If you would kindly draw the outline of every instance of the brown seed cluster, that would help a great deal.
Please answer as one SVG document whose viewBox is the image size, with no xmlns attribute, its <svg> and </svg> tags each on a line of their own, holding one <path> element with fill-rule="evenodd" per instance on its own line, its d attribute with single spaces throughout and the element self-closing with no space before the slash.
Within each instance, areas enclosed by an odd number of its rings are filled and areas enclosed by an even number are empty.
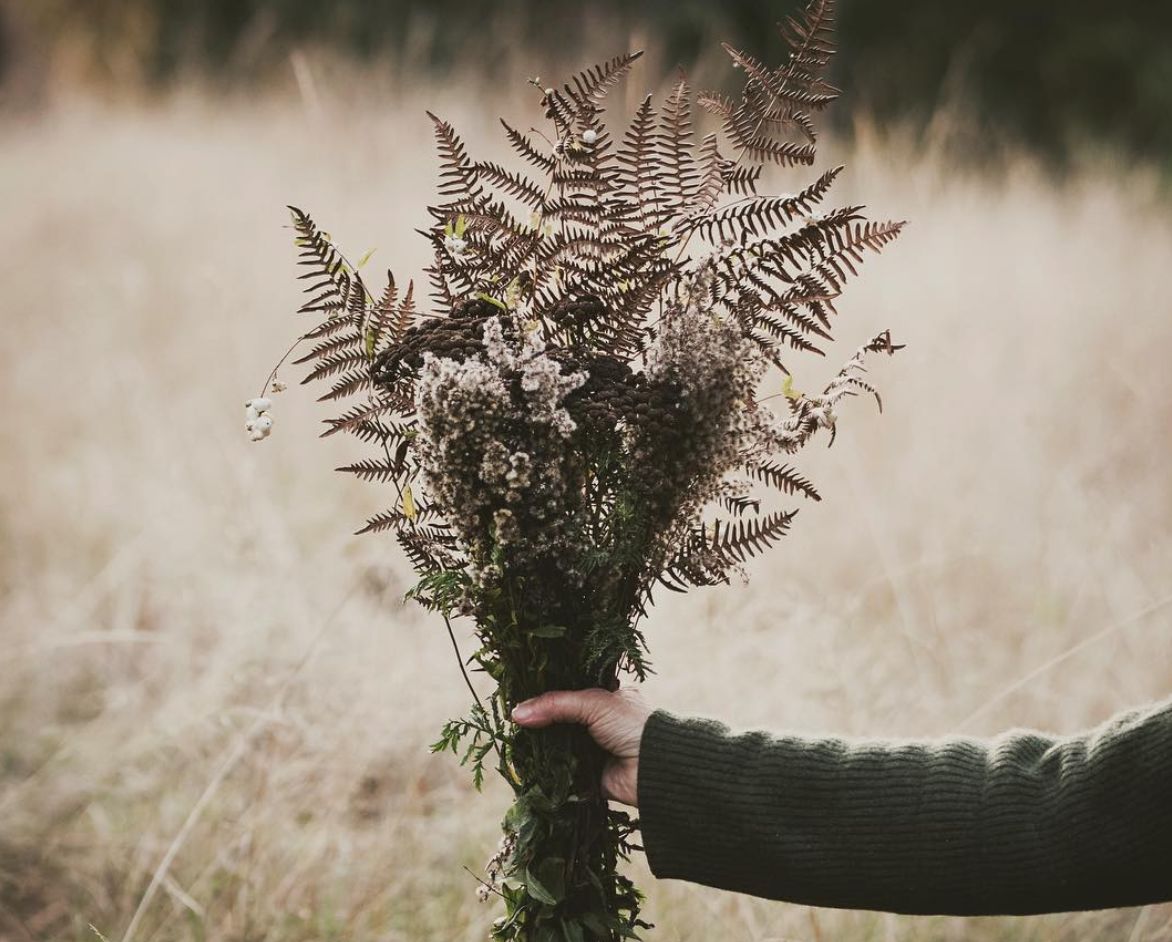
<svg viewBox="0 0 1172 942">
<path fill-rule="evenodd" d="M 587 382 L 567 399 L 566 408 L 575 419 L 588 425 L 606 427 L 624 423 L 631 427 L 654 427 L 664 432 L 678 427 L 686 411 L 686 400 L 678 383 L 671 380 L 649 381 L 643 373 L 632 371 L 626 363 L 605 355 L 589 355 L 572 361 L 573 368 L 587 374 Z"/>
<path fill-rule="evenodd" d="M 575 420 L 593 428 L 615 427 L 621 423 L 631 427 L 657 426 L 662 432 L 678 426 L 687 409 L 681 384 L 672 380 L 650 381 L 617 356 L 565 347 L 550 349 L 551 356 L 561 365 L 563 373 L 583 372 L 587 381 L 567 398 L 565 406 Z M 417 374 L 426 352 L 441 358 L 462 361 L 484 353 L 484 325 L 488 319 L 499 315 L 507 335 L 515 335 L 516 321 L 490 302 L 478 299 L 462 302 L 448 318 L 439 318 L 410 327 L 398 345 L 380 355 L 371 369 L 374 381 L 388 388 Z M 597 298 L 564 301 L 548 314 L 556 328 L 573 330 L 606 319 L 606 306 Z"/>
<path fill-rule="evenodd" d="M 424 353 L 431 353 L 438 357 L 463 361 L 483 351 L 484 322 L 500 310 L 487 302 L 474 299 L 455 309 L 450 317 L 438 318 L 410 327 L 398 344 L 379 355 L 372 366 L 372 378 L 377 384 L 392 387 L 407 374 L 414 374 L 422 366 Z"/>
</svg>

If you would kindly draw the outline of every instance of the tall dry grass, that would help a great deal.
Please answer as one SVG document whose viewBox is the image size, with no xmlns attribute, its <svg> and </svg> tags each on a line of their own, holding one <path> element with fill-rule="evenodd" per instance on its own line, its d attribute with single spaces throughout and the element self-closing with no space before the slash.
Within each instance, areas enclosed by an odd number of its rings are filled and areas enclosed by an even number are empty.
<svg viewBox="0 0 1172 942">
<path fill-rule="evenodd" d="M 481 940 L 490 913 L 475 902 L 472 877 L 494 843 L 502 790 L 474 795 L 462 771 L 425 751 L 441 721 L 463 709 L 465 697 L 442 629 L 399 601 L 410 575 L 390 541 L 350 536 L 380 495 L 329 470 L 352 453 L 345 442 L 315 440 L 316 407 L 296 387 L 277 399 L 275 437 L 256 447 L 242 433 L 242 406 L 296 330 L 294 267 L 283 204 L 307 205 L 340 240 L 407 275 L 423 261 L 426 246 L 409 232 L 423 217 L 433 178 L 427 103 L 459 123 L 475 144 L 496 151 L 495 113 L 533 104 L 474 105 L 454 91 L 360 107 L 320 100 L 206 101 L 195 95 L 132 108 L 74 104 L 0 125 L 0 283 L 3 299 L 0 476 L 0 940 L 54 939 L 167 940 Z M 907 236 L 868 269 L 841 306 L 840 345 L 824 363 L 797 363 L 796 386 L 813 385 L 855 344 L 890 326 L 909 349 L 878 368 L 887 414 L 854 402 L 833 450 L 813 449 L 802 462 L 827 499 L 804 508 L 788 544 L 753 567 L 753 585 L 663 598 L 648 628 L 657 675 L 646 686 L 654 703 L 748 725 L 861 735 L 984 734 L 1015 724 L 1070 731 L 1172 691 L 1172 493 L 1170 489 L 1172 226 L 1150 180 L 1119 166 L 1057 186 L 1023 163 L 986 177 L 956 173 L 938 157 L 865 133 L 851 150 L 829 143 L 822 162 L 848 161 L 843 199 L 866 198 L 875 215 L 911 218 Z M 658 940 L 1172 939 L 1169 908 L 1014 920 L 917 919 L 811 910 L 654 880 L 639 866 Z"/>
</svg>

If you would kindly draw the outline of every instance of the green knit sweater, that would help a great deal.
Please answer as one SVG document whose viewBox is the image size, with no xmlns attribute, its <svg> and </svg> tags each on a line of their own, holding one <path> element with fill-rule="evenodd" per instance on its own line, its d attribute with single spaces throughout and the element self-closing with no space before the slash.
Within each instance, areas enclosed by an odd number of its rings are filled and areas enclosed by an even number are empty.
<svg viewBox="0 0 1172 942">
<path fill-rule="evenodd" d="M 1172 703 L 1122 714 L 1091 733 L 1062 738 L 1029 731 L 1014 731 L 987 742 L 961 738 L 920 742 L 849 741 L 752 732 L 736 735 L 716 722 L 656 711 L 645 726 L 639 759 L 638 796 L 644 846 L 653 874 L 760 896 L 820 906 L 925 914 L 1022 914 L 1129 906 L 1172 900 Z"/>
</svg>

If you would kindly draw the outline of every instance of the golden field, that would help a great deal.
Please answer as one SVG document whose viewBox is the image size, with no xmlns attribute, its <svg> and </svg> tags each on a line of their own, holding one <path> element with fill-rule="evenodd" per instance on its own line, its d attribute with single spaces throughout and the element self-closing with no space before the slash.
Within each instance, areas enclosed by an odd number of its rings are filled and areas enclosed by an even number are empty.
<svg viewBox="0 0 1172 942">
<path fill-rule="evenodd" d="M 303 85 L 303 96 L 221 100 L 190 93 L 130 105 L 75 100 L 0 121 L 0 282 L 2 286 L 0 510 L 0 940 L 348 940 L 481 940 L 493 911 L 476 902 L 472 876 L 493 848 L 506 794 L 492 783 L 478 796 L 463 769 L 426 751 L 444 720 L 463 712 L 466 698 L 443 627 L 400 600 L 411 576 L 393 540 L 350 535 L 386 496 L 330 469 L 359 453 L 356 443 L 315 438 L 321 410 L 295 383 L 276 400 L 274 438 L 257 446 L 245 440 L 242 407 L 299 330 L 294 260 L 284 204 L 304 206 L 346 247 L 407 279 L 427 257 L 418 235 L 434 181 L 429 106 L 454 122 L 479 151 L 504 155 L 494 119 L 506 112 L 526 126 L 540 117 L 530 97 L 477 100 L 455 88 L 377 99 Z M 826 499 L 804 507 L 787 542 L 751 567 L 751 584 L 661 598 L 647 629 L 657 673 L 645 687 L 652 703 L 744 725 L 861 736 L 985 735 L 1013 725 L 1072 731 L 1172 691 L 1172 308 L 1172 221 L 1156 181 L 1137 169 L 1108 164 L 1055 183 L 1023 159 L 985 173 L 957 170 L 935 151 L 863 128 L 850 145 L 828 141 L 819 166 L 846 162 L 837 200 L 867 202 L 873 215 L 912 221 L 900 242 L 869 263 L 840 305 L 839 342 L 826 360 L 794 360 L 796 386 L 817 385 L 860 343 L 889 326 L 908 349 L 872 369 L 887 411 L 859 399 L 846 408 L 834 448 L 817 443 L 799 461 Z M 868 940 L 1172 940 L 1172 907 L 1021 919 L 910 918 L 814 910 L 655 880 L 637 864 L 658 942 Z M 807 175 L 788 173 L 774 182 L 790 190 Z"/>
</svg>

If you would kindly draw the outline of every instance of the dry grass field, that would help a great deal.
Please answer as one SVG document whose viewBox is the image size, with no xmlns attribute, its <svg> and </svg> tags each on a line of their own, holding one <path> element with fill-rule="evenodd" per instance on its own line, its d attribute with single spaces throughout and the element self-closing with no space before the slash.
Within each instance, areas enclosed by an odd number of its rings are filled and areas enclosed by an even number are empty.
<svg viewBox="0 0 1172 942">
<path fill-rule="evenodd" d="M 276 401 L 273 439 L 253 446 L 242 431 L 242 406 L 297 331 L 295 273 L 284 204 L 305 205 L 343 244 L 406 277 L 424 261 L 424 241 L 411 235 L 432 192 L 429 105 L 457 123 L 475 145 L 499 153 L 496 113 L 539 119 L 529 99 L 476 103 L 451 91 L 350 104 L 340 90 L 299 100 L 211 101 L 193 93 L 133 106 L 74 102 L 0 123 L 0 397 L 0 940 L 136 941 L 482 940 L 492 907 L 476 903 L 472 876 L 494 845 L 503 789 L 474 793 L 464 771 L 425 748 L 466 699 L 443 628 L 400 600 L 410 574 L 392 541 L 351 535 L 382 495 L 330 470 L 354 451 L 347 442 L 316 440 L 318 408 L 295 384 Z M 801 462 L 827 499 L 805 506 L 787 543 L 752 568 L 752 584 L 662 599 L 647 629 L 657 672 L 645 691 L 653 703 L 745 725 L 856 735 L 933 736 L 1027 725 L 1068 732 L 1172 691 L 1172 369 L 1172 221 L 1153 181 L 1138 171 L 1108 166 L 1056 185 L 1023 161 L 987 174 L 954 171 L 933 152 L 865 131 L 850 148 L 829 141 L 820 163 L 847 162 L 839 199 L 867 201 L 875 216 L 911 219 L 906 236 L 868 267 L 841 304 L 840 342 L 825 362 L 796 362 L 796 386 L 818 383 L 860 342 L 889 326 L 908 350 L 875 366 L 887 412 L 858 399 L 848 407 L 834 448 L 813 447 Z M 806 909 L 656 880 L 636 865 L 658 942 L 860 942 L 864 940 L 1172 940 L 1172 908 L 1018 919 L 907 918 Z"/>
</svg>

